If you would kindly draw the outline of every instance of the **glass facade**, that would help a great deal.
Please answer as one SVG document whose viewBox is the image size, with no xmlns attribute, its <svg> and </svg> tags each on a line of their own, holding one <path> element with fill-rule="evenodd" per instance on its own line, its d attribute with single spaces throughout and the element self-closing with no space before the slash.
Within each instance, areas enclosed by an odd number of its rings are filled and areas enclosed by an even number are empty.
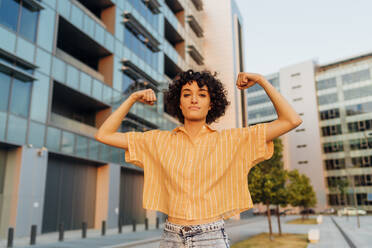
<svg viewBox="0 0 372 248">
<path fill-rule="evenodd" d="M 264 89 L 260 85 L 256 84 L 247 89 L 247 94 L 248 116 L 248 121 L 249 125 L 252 125 L 258 123 L 271 121 L 277 118 L 277 114 L 275 109 L 270 99 Z M 280 91 L 279 78 L 279 73 L 274 75 L 270 75 L 265 77 L 278 91 Z"/>
<path fill-rule="evenodd" d="M 337 182 L 340 180 L 345 180 L 349 182 L 349 191 L 353 192 L 351 186 L 353 180 L 357 189 L 356 197 L 358 205 L 367 210 L 372 210 L 367 206 L 372 206 L 372 202 L 367 200 L 367 194 L 372 192 L 371 175 L 367 168 L 372 167 L 372 101 L 371 97 L 372 93 L 372 83 L 371 76 L 372 60 L 369 56 L 361 60 L 355 59 L 355 62 L 347 63 L 340 62 L 338 66 L 324 70 L 323 68 L 316 76 L 316 81 L 318 96 L 319 111 L 321 123 L 321 134 L 324 139 L 322 146 L 325 157 L 323 162 L 325 171 L 327 169 L 327 186 L 331 192 L 328 195 L 328 204 L 332 206 L 344 206 L 354 204 L 354 194 L 348 194 L 344 197 L 334 193 L 332 191 L 337 189 Z"/>
<path fill-rule="evenodd" d="M 35 42 L 36 34 L 37 24 L 39 13 L 38 9 L 32 6 L 26 1 L 6 0 L 2 0 L 0 6 L 0 23 L 13 31 L 17 33 L 24 38 L 33 42 Z"/>
<path fill-rule="evenodd" d="M 130 120 L 134 129 L 143 131 L 156 128 L 170 130 L 178 125 L 163 117 L 163 108 L 157 105 L 162 103 L 162 90 L 156 86 L 168 81 L 163 72 L 164 64 L 162 46 L 158 45 L 161 50 L 155 51 L 149 44 L 148 37 L 140 33 L 135 33 L 126 26 L 120 13 L 129 12 L 141 26 L 143 34 L 150 34 L 158 41 L 163 42 L 163 16 L 142 1 L 107 1 L 114 9 L 114 29 L 100 17 L 104 9 L 93 12 L 92 6 L 82 7 L 88 1 L 80 1 L 80 4 L 70 1 L 49 2 L 43 1 L 0 0 L 0 7 L 0 51 L 6 51 L 4 56 L 0 52 L 0 140 L 19 145 L 30 144 L 34 147 L 46 147 L 49 151 L 104 162 L 111 162 L 126 165 L 122 149 L 108 146 L 96 141 L 93 136 L 97 129 L 96 118 L 102 109 L 114 111 L 133 91 L 151 86 L 158 96 L 159 102 L 154 106 L 149 106 L 139 103 L 135 104 L 126 118 Z M 152 84 L 138 87 L 135 83 L 137 79 L 151 80 Z M 66 30 L 73 30 L 75 39 L 72 44 L 69 37 L 55 34 L 66 34 Z M 127 74 L 123 68 L 123 60 L 131 62 L 125 66 L 131 70 Z M 58 47 L 64 48 L 63 42 L 72 48 L 66 52 Z M 87 44 L 80 47 L 73 44 Z M 54 24 L 59 18 L 59 26 Z M 125 124 L 120 130 L 125 131 Z M 57 48 L 56 54 L 51 52 Z"/>
</svg>

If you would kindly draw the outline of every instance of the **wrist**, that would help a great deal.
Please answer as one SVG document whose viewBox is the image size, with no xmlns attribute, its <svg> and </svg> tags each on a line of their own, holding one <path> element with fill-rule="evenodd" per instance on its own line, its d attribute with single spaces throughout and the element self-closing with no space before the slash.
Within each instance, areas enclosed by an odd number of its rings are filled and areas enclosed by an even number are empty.
<svg viewBox="0 0 372 248">
<path fill-rule="evenodd" d="M 260 79 L 256 82 L 262 87 L 263 87 L 268 84 L 270 84 L 264 77 L 260 77 Z"/>
<path fill-rule="evenodd" d="M 136 97 L 135 93 L 133 93 L 127 98 L 130 99 L 131 102 L 134 103 L 137 101 L 137 95 Z"/>
</svg>

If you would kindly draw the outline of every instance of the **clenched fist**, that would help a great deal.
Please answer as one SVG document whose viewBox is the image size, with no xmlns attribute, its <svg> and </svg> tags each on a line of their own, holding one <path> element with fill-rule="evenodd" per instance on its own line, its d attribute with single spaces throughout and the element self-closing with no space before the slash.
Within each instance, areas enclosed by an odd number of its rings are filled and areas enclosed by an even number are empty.
<svg viewBox="0 0 372 248">
<path fill-rule="evenodd" d="M 238 88 L 242 90 L 248 88 L 252 86 L 256 83 L 260 82 L 264 80 L 264 78 L 263 76 L 259 74 L 243 72 L 239 72 L 236 84 Z"/>
<path fill-rule="evenodd" d="M 132 95 L 131 96 L 137 101 L 142 103 L 150 105 L 154 105 L 154 103 L 156 100 L 156 96 L 155 92 L 151 89 L 144 89 L 146 90 L 142 90 L 132 93 Z"/>
</svg>

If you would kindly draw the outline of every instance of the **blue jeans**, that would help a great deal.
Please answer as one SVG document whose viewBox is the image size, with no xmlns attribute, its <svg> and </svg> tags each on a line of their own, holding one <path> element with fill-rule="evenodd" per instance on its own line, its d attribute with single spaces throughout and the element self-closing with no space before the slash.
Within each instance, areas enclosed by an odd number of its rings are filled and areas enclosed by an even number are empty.
<svg viewBox="0 0 372 248">
<path fill-rule="evenodd" d="M 223 219 L 217 221 L 209 223 L 197 225 L 190 225 L 184 226 L 171 223 L 166 220 L 163 234 L 162 234 L 159 248 L 189 248 L 206 247 L 223 248 L 230 247 L 229 239 L 225 231 L 225 223 Z"/>
</svg>

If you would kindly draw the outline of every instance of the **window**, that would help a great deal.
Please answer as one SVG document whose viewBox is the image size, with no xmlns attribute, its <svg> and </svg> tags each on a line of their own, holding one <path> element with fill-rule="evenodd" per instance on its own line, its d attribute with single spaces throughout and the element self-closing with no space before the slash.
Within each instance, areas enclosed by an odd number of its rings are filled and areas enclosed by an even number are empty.
<svg viewBox="0 0 372 248">
<path fill-rule="evenodd" d="M 372 112 L 372 102 L 368 102 L 364 103 L 358 104 L 346 106 L 346 113 L 349 117 L 351 115 L 355 115 Z"/>
<path fill-rule="evenodd" d="M 345 100 L 349 100 L 358 98 L 365 97 L 372 95 L 372 85 L 367 85 L 367 86 L 356 88 L 344 91 L 344 98 Z"/>
<path fill-rule="evenodd" d="M 8 109 L 8 102 L 10 90 L 11 81 L 11 77 L 4 73 L 0 72 L 0 111 L 2 111 L 6 112 Z"/>
<path fill-rule="evenodd" d="M 338 125 L 334 125 L 330 126 L 322 127 L 322 135 L 325 136 L 335 135 L 342 134 L 341 126 L 340 124 Z"/>
<path fill-rule="evenodd" d="M 37 2 L 29 1 L 1 0 L 0 3 L 0 23 L 17 33 L 26 39 L 35 42 L 36 37 L 36 33 L 39 11 L 41 7 Z"/>
<path fill-rule="evenodd" d="M 304 100 L 302 99 L 304 98 L 301 97 L 293 99 L 294 102 Z"/>
<path fill-rule="evenodd" d="M 0 111 L 5 111 L 3 112 L 9 111 L 13 113 L 24 117 L 28 117 L 31 91 L 32 87 L 32 82 L 28 81 L 25 82 L 1 72 L 0 73 Z M 8 111 L 8 100 L 10 96 L 10 108 Z"/>
<path fill-rule="evenodd" d="M 333 93 L 329 94 L 318 96 L 318 104 L 321 105 L 329 104 L 333 103 L 338 102 L 338 97 L 337 93 Z"/>
<path fill-rule="evenodd" d="M 292 89 L 297 89 L 302 87 L 302 85 L 295 85 L 297 86 L 293 86 Z"/>
<path fill-rule="evenodd" d="M 342 79 L 343 85 L 354 83 L 362 81 L 369 80 L 370 78 L 370 73 L 369 69 L 364 69 L 366 70 L 363 70 L 355 72 L 342 75 Z"/>
<path fill-rule="evenodd" d="M 306 130 L 303 128 L 301 129 L 296 129 L 295 132 L 302 132 Z"/>
<path fill-rule="evenodd" d="M 339 142 L 332 142 L 324 143 L 323 145 L 323 149 L 324 153 L 328 153 L 339 152 L 344 150 L 343 146 L 343 142 L 341 141 L 337 141 Z"/>
<path fill-rule="evenodd" d="M 336 78 L 328 78 L 330 79 L 326 79 L 320 80 L 316 82 L 317 90 L 321 90 L 325 89 L 332 88 L 336 87 Z"/>
<path fill-rule="evenodd" d="M 11 92 L 11 96 L 10 111 L 15 114 L 22 115 L 20 116 L 27 117 L 28 115 L 28 111 L 30 99 L 32 83 L 30 82 L 24 82 L 14 78 L 12 87 Z"/>
</svg>

